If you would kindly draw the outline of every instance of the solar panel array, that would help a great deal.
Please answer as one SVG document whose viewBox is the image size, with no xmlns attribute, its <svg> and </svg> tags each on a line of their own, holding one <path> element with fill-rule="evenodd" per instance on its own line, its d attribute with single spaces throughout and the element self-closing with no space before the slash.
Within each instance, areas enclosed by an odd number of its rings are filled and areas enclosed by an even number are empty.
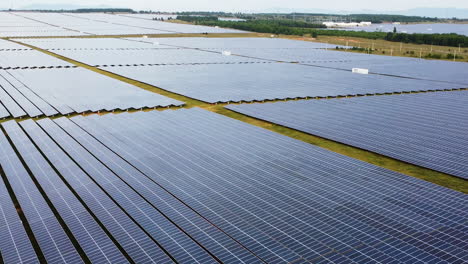
<svg viewBox="0 0 468 264">
<path fill-rule="evenodd" d="M 209 49 L 267 49 L 265 50 L 274 49 L 317 49 L 334 48 L 337 46 L 324 43 L 322 43 L 276 38 L 249 38 L 245 37 L 241 38 L 236 37 L 224 38 L 215 38 L 211 37 L 207 38 L 195 37 L 178 37 L 176 38 L 149 38 L 145 39 L 137 38 L 128 38 L 126 39 L 143 41 L 149 43 L 157 43 L 165 45 L 190 48 Z M 338 46 L 342 48 L 346 46 Z"/>
<path fill-rule="evenodd" d="M 313 100 L 264 104 L 234 105 L 227 108 L 247 115 L 340 142 L 378 153 L 410 163 L 442 172 L 463 178 L 468 179 L 468 136 L 466 132 L 468 128 L 468 92 L 464 91 L 454 92 L 430 93 L 391 96 L 380 96 L 325 100 Z"/>
<path fill-rule="evenodd" d="M 72 67 L 72 65 L 64 61 L 45 54 L 38 51 L 33 50 L 27 47 L 10 41 L 4 40 L 0 40 L 0 69 L 8 69 L 31 68 L 35 68 Z"/>
<path fill-rule="evenodd" d="M 228 50 L 233 54 L 246 57 L 255 58 L 271 61 L 298 62 L 323 67 L 334 68 L 351 71 L 352 68 L 365 68 L 369 69 L 371 73 L 390 75 L 412 78 L 432 80 L 450 82 L 468 85 L 468 67 L 466 63 L 435 60 L 424 60 L 413 58 L 408 58 L 355 53 L 344 53 L 340 51 L 330 50 L 324 50 L 337 47 L 331 44 L 300 41 L 272 38 L 273 39 L 263 38 L 150 38 L 142 41 L 153 43 L 157 43 L 170 46 L 203 49 L 219 52 L 224 50 Z M 138 40 L 135 37 L 131 40 Z M 337 45 L 342 48 L 347 47 Z"/>
<path fill-rule="evenodd" d="M 54 51 L 57 50 L 87 50 L 100 49 L 104 50 L 109 49 L 109 50 L 120 49 L 156 49 L 175 48 L 170 46 L 160 45 L 156 45 L 144 41 L 144 38 L 136 38 L 132 39 L 128 38 L 44 38 L 36 39 L 30 38 L 32 39 L 14 39 L 17 41 L 32 45 L 42 49 Z"/>
<path fill-rule="evenodd" d="M 1 176 L 0 179 L 0 261 L 7 263 L 37 263 L 38 259 L 31 243 L 27 235 L 22 222 L 16 210 L 14 203 L 8 194 L 8 191 Z M 2 160 L 7 158 L 2 151 L 0 154 Z M 7 143 L 2 141 L 2 143 Z"/>
<path fill-rule="evenodd" d="M 410 263 L 463 263 L 467 259 L 466 224 L 468 205 L 466 195 L 359 161 L 232 119 L 195 108 L 188 110 L 97 115 L 20 122 L 10 121 L 2 124 L 4 134 L 0 132 L 0 164 L 11 191 L 1 195 L 1 210 L 12 210 L 11 194 L 18 199 L 19 213 L 28 220 L 21 224 L 30 228 L 46 260 L 52 262 L 58 258 L 67 263 L 79 263 L 90 260 L 94 263 L 171 263 L 365 263 L 405 262 Z M 26 257 L 33 262 L 37 259 L 23 231 L 10 233 L 10 239 L 2 239 L 0 250 L 2 257 Z M 21 226 L 15 211 L 3 220 L 7 226 Z M 19 239 L 25 245 L 19 256 L 7 251 Z"/>
<path fill-rule="evenodd" d="M 31 49 L 22 45 L 9 41 L 0 39 L 0 51 L 9 51 L 26 50 L 31 50 Z"/>
<path fill-rule="evenodd" d="M 45 54 L 35 50 L 23 50 L 21 51 L 0 51 L 0 69 L 13 69 L 36 68 L 53 68 L 72 67 L 73 65 L 67 62 Z"/>
<path fill-rule="evenodd" d="M 28 172 L 4 135 L 0 132 L 1 156 L 0 164 L 7 179 L 12 189 L 25 217 L 44 256 L 47 262 L 56 263 L 84 263 L 82 258 L 56 217 L 39 190 L 34 183 Z M 9 129 L 12 138 L 19 132 L 14 129 Z M 7 124 L 2 124 L 3 129 L 8 128 Z"/>
<path fill-rule="evenodd" d="M 292 98 L 339 96 L 388 93 L 414 91 L 446 90 L 466 88 L 468 84 L 464 63 L 444 62 L 340 52 L 320 49 L 325 44 L 280 39 L 254 38 L 129 38 L 125 39 L 100 39 L 95 42 L 91 39 L 60 39 L 20 40 L 50 50 L 59 54 L 123 76 L 157 86 L 170 91 L 211 103 L 222 102 L 257 101 Z M 367 67 L 377 75 L 357 75 L 350 72 L 352 66 Z M 248 62 L 271 62 L 274 61 L 299 62 L 309 65 L 273 64 L 244 64 Z M 241 56 L 222 56 L 224 49 Z M 197 64 L 226 64 L 221 67 L 214 65 L 194 65 Z M 331 74 L 340 81 L 330 79 Z M 131 68 L 117 66 L 137 66 Z M 227 65 L 239 63 L 243 65 Z"/>
<path fill-rule="evenodd" d="M 0 37 L 13 37 L 36 36 L 78 36 L 86 34 L 74 31 L 55 25 L 48 24 L 41 21 L 36 20 L 28 18 L 23 16 L 26 12 L 0 12 Z"/>
<path fill-rule="evenodd" d="M 437 60 L 423 60 L 414 58 L 392 57 L 388 56 L 366 55 L 360 54 L 360 59 L 356 58 L 344 60 L 326 61 L 317 61 L 309 62 L 309 64 L 347 70 L 349 71 L 353 68 L 366 68 L 372 73 L 390 75 L 411 78 L 431 80 L 448 82 L 462 84 L 468 87 L 468 64 L 464 62 L 453 62 Z"/>
<path fill-rule="evenodd" d="M 130 35 L 153 34 L 195 33 L 241 33 L 244 31 L 203 26 L 189 25 L 171 23 L 138 18 L 130 16 L 123 16 L 108 14 L 86 14 L 64 13 L 13 12 L 0 12 L 0 37 L 22 37 L 45 36 L 74 36 L 97 35 Z"/>
<path fill-rule="evenodd" d="M 159 34 L 184 33 L 244 33 L 245 31 L 230 29 L 213 27 L 193 25 L 172 23 L 157 21 L 139 19 L 137 18 L 124 16 L 114 15 L 99 13 L 81 13 L 77 14 L 73 14 L 74 17 L 85 19 L 98 22 L 104 22 L 112 25 L 113 26 L 118 26 L 116 25 L 131 27 L 140 30 L 148 29 L 152 30 L 156 30 L 162 32 Z"/>
<path fill-rule="evenodd" d="M 337 47 L 337 45 L 323 43 L 290 40 L 274 38 L 229 38 L 151 38 L 145 39 L 129 38 L 132 40 L 138 40 L 151 43 L 157 43 L 174 47 L 181 47 L 203 49 L 218 52 L 225 50 L 229 51 L 235 55 L 272 61 L 296 62 L 323 67 L 340 69 L 349 71 L 353 68 L 366 68 L 372 73 L 412 78 L 449 82 L 468 85 L 468 67 L 466 63 L 435 60 L 424 60 L 413 58 L 408 58 L 355 53 L 344 53 L 340 51 L 330 50 L 324 50 Z M 338 45 L 341 49 L 347 47 Z"/>
<path fill-rule="evenodd" d="M 13 117 L 22 117 L 53 116 L 58 114 L 67 115 L 73 113 L 78 113 L 136 109 L 175 106 L 182 106 L 182 102 L 157 94 L 149 92 L 134 86 L 90 71 L 82 68 L 72 68 L 68 69 L 47 69 L 43 70 L 33 69 L 0 71 L 0 118 Z"/>
<path fill-rule="evenodd" d="M 464 85 L 376 75 L 368 75 L 354 74 L 350 72 L 333 70 L 294 64 L 278 63 L 255 63 L 253 64 L 226 64 L 222 66 L 206 64 L 202 65 L 177 65 L 103 68 L 107 71 L 150 84 L 172 92 L 211 103 L 224 102 L 255 101 L 294 98 L 340 96 L 367 94 L 379 94 L 399 92 L 454 89 L 467 87 Z"/>
<path fill-rule="evenodd" d="M 238 56 L 226 56 L 219 52 L 209 52 L 192 49 L 172 49 L 164 48 L 162 49 L 141 49 L 135 50 L 131 49 L 125 50 L 58 50 L 53 52 L 66 57 L 94 66 L 109 66 L 114 65 L 119 66 L 131 66 L 150 65 L 154 64 L 161 65 L 209 63 L 232 63 L 255 62 L 262 62 L 264 61 L 253 59 L 240 57 Z"/>
</svg>

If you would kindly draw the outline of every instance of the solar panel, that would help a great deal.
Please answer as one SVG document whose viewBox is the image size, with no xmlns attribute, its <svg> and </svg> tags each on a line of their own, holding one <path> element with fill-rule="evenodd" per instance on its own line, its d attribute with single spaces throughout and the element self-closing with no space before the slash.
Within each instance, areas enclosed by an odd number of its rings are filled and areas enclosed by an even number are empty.
<svg viewBox="0 0 468 264">
<path fill-rule="evenodd" d="M 435 232 L 441 228 L 460 228 L 466 219 L 466 199 L 462 194 L 321 149 L 233 120 L 201 110 L 192 109 L 157 113 L 145 113 L 71 118 L 78 124 L 149 177 L 160 184 L 196 211 L 240 241 L 251 242 L 259 256 L 272 259 L 325 261 L 340 260 L 344 262 L 375 262 L 376 254 L 393 261 L 461 261 L 464 257 L 462 239 L 453 237 L 441 239 Z M 269 252 L 258 244 L 263 239 L 282 243 Z M 250 241 L 243 237 L 245 231 L 259 240 Z M 336 251 L 339 255 L 339 259 L 332 256 Z"/>
<path fill-rule="evenodd" d="M 302 50 L 304 53 L 310 51 L 310 49 L 322 49 L 331 47 L 335 48 L 337 46 L 324 43 L 311 42 L 307 41 L 301 41 L 277 38 L 249 38 L 245 37 L 239 38 L 234 37 L 230 38 L 216 38 L 186 37 L 178 37 L 176 38 L 148 38 L 144 39 L 138 38 L 128 38 L 126 39 L 137 40 L 152 43 L 156 42 L 162 45 L 191 48 L 204 49 L 210 50 L 211 49 L 222 49 L 226 50 L 239 49 L 257 50 L 261 49 L 269 51 L 275 51 L 287 49 L 290 50 Z"/>
<path fill-rule="evenodd" d="M 459 62 L 435 60 L 429 60 L 412 58 L 370 55 L 356 54 L 352 56 L 342 52 L 328 51 L 328 54 L 332 53 L 341 54 L 347 60 L 322 61 L 318 60 L 308 62 L 308 64 L 334 68 L 351 71 L 352 68 L 363 68 L 368 69 L 372 73 L 397 76 L 411 78 L 431 80 L 461 84 L 465 87 L 468 87 L 468 75 L 467 77 L 468 68 L 467 64 L 463 62 Z M 241 54 L 245 54 L 243 51 Z"/>
<path fill-rule="evenodd" d="M 0 119 L 2 119 L 10 116 L 10 114 L 6 108 L 0 103 Z"/>
<path fill-rule="evenodd" d="M 42 115 L 44 114 L 33 104 L 8 81 L 4 78 L 3 79 L 4 74 L 0 73 L 0 85 L 7 94 L 31 117 L 36 117 Z M 2 98 L 2 102 L 6 102 L 7 98 L 5 99 Z"/>
<path fill-rule="evenodd" d="M 14 74 L 12 74 L 9 72 L 5 72 L 2 75 L 6 80 L 15 85 L 15 88 L 23 95 L 42 112 L 46 116 L 53 116 L 59 113 L 58 112 L 58 111 L 36 93 L 24 85 L 24 83 L 17 79 Z"/>
<path fill-rule="evenodd" d="M 465 132 L 468 122 L 467 113 L 468 92 L 464 91 L 454 92 L 430 93 L 403 95 L 368 97 L 330 100 L 314 100 L 265 104 L 234 105 L 227 108 L 241 113 L 323 137 L 395 158 L 410 163 L 464 178 L 468 178 L 468 159 L 466 158 L 468 138 Z"/>
<path fill-rule="evenodd" d="M 102 164 L 87 151 L 76 142 L 70 139 L 68 135 L 50 120 L 37 121 L 57 143 L 75 160 L 79 162 L 80 167 L 124 209 L 132 218 L 136 220 L 143 229 L 157 241 L 179 262 L 188 262 L 211 263 L 215 260 L 202 248 L 195 243 L 191 238 L 187 236 L 160 213 L 151 206 L 141 197 L 127 185 L 120 181 L 115 174 Z"/>
<path fill-rule="evenodd" d="M 149 92 L 134 86 L 93 72 L 82 68 L 72 68 L 74 69 L 18 70 L 5 71 L 0 73 L 7 81 L 0 78 L 0 84 L 21 107 L 32 117 L 41 115 L 52 116 L 58 114 L 66 115 L 72 113 L 107 111 L 163 107 L 178 105 L 183 105 L 183 103 L 158 94 Z"/>
<path fill-rule="evenodd" d="M 100 115 L 78 116 L 71 118 L 30 120 L 19 123 L 48 162 L 67 183 L 63 193 L 70 187 L 135 262 L 145 264 L 145 254 L 128 241 L 150 241 L 138 244 L 161 259 L 155 262 L 244 263 L 385 263 L 394 262 L 421 263 L 436 262 L 463 263 L 466 258 L 466 220 L 468 216 L 467 195 L 366 163 L 233 119 L 197 108 L 187 109 Z M 18 151 L 34 156 L 37 151 L 25 149 L 21 142 L 14 141 Z M 48 186 L 40 181 L 49 197 L 58 185 L 54 182 Z M 32 173 L 41 165 L 32 164 L 33 157 L 24 160 Z M 38 191 L 33 183 L 25 186 L 30 194 Z M 23 200 L 18 199 L 26 215 L 30 214 Z M 8 177 L 10 183 L 18 196 L 17 184 Z M 21 138 L 13 131 L 7 131 L 14 138 Z M 2 155 L 0 159 L 2 167 L 6 164 Z M 0 141 L 9 144 L 1 134 Z M 10 120 L 11 128 L 19 127 Z M 11 170 L 5 170 L 7 175 L 12 175 Z M 463 101 L 457 96 L 455 102 Z M 450 108 L 440 113 L 451 112 Z"/>
<path fill-rule="evenodd" d="M 34 50 L 22 50 L 20 51 L 0 51 L 0 69 L 30 68 L 35 67 L 69 67 L 74 66 L 67 62 L 45 54 L 41 52 Z"/>
<path fill-rule="evenodd" d="M 37 36 L 70 36 L 85 35 L 75 31 L 71 31 L 64 28 L 46 24 L 39 21 L 30 19 L 23 17 L 24 13 L 18 13 L 0 12 L 0 37 L 14 37 Z M 0 47 L 5 45 L 7 44 L 2 44 Z M 12 46 L 7 45 L 8 48 Z"/>
<path fill-rule="evenodd" d="M 69 15 L 75 18 L 87 19 L 96 22 L 106 22 L 112 24 L 112 26 L 116 28 L 125 27 L 129 29 L 133 29 L 133 32 L 155 32 L 153 34 L 189 33 L 245 33 L 245 31 L 223 28 L 212 27 L 196 25 L 182 24 L 171 23 L 158 21 L 137 19 L 134 18 L 100 13 L 76 13 L 76 14 Z"/>
<path fill-rule="evenodd" d="M 5 129 L 16 148 L 50 200 L 79 243 L 90 260 L 94 263 L 123 263 L 127 262 L 125 258 L 116 246 L 112 241 L 94 220 L 92 216 L 67 187 L 65 184 L 54 171 L 41 154 L 15 122 L 11 122 L 4 125 Z M 29 120 L 23 122 L 31 124 L 35 122 Z"/>
<path fill-rule="evenodd" d="M 9 263 L 17 263 L 21 264 L 26 263 L 39 263 L 38 259 L 23 226 L 23 224 L 19 216 L 14 204 L 9 195 L 6 187 L 1 176 L 0 179 L 0 262 Z"/>
<path fill-rule="evenodd" d="M 53 263 L 57 262 L 72 263 L 83 263 L 83 261 L 45 200 L 37 188 L 26 170 L 10 145 L 3 133 L 0 133 L 0 143 L 2 147 L 0 150 L 0 164 L 12 188 L 26 218 L 44 255 L 47 262 Z M 5 128 L 13 120 L 2 124 Z M 17 133 L 12 129 L 9 134 Z"/>
<path fill-rule="evenodd" d="M 10 41 L 4 40 L 0 40 L 0 51 L 11 51 L 24 50 L 28 50 L 31 49 L 24 46 L 16 43 Z M 1 27 L 4 24 L 0 24 L 0 29 Z"/>
<path fill-rule="evenodd" d="M 292 98 L 319 97 L 376 94 L 410 91 L 442 90 L 446 89 L 462 88 L 462 85 L 384 76 L 355 74 L 348 72 L 294 64 L 278 63 L 255 63 L 253 64 L 240 64 L 212 65 L 177 65 L 103 68 L 106 70 L 129 78 L 150 84 L 172 92 L 211 103 L 224 102 L 257 101 Z"/>
<path fill-rule="evenodd" d="M 259 62 L 259 60 L 234 56 L 225 56 L 221 54 L 221 51 L 217 52 L 211 52 L 192 49 L 146 49 L 142 50 L 60 50 L 55 52 L 63 56 L 94 66 L 138 66 L 151 64 L 163 65 L 209 63 L 229 63 L 252 62 Z"/>
<path fill-rule="evenodd" d="M 122 211 L 81 169 L 74 161 L 69 158 L 35 122 L 29 121 L 24 121 L 21 125 L 59 172 L 86 204 L 94 214 L 112 235 L 115 240 L 119 243 L 130 257 L 137 263 L 144 263 L 148 262 L 165 263 L 171 262 L 168 256 Z M 114 255 L 113 257 L 106 260 L 99 260 L 98 263 L 104 262 L 117 263 L 127 262 L 118 255 Z M 97 250 L 91 244 L 83 243 L 82 246 L 93 250 Z M 48 122 L 42 122 L 41 125 L 45 126 L 51 122 L 49 119 Z M 93 237 L 96 238 L 93 231 Z"/>
<path fill-rule="evenodd" d="M 0 28 L 0 37 L 22 37 L 45 36 L 72 36 L 95 35 L 127 35 L 150 34 L 196 33 L 244 33 L 244 31 L 204 26 L 190 25 L 170 23 L 158 21 L 146 20 L 129 17 L 106 14 L 91 13 L 87 14 L 69 13 L 43 13 L 33 12 L 27 13 L 9 12 L 2 12 L 0 15 L 0 21 L 7 23 L 12 26 L 5 28 Z"/>
<path fill-rule="evenodd" d="M 2 87 L 1 84 L 3 82 L 0 82 L 0 102 L 4 105 L 7 110 L 8 108 L 9 113 L 12 116 L 16 118 L 25 116 L 26 114 L 23 110 Z"/>
<path fill-rule="evenodd" d="M 249 254 L 242 246 L 229 237 L 193 211 L 188 207 L 183 205 L 155 182 L 151 180 L 138 170 L 113 152 L 78 126 L 66 118 L 60 118 L 53 121 L 56 123 L 109 168 L 143 197 L 153 206 L 167 216 L 186 232 L 197 240 L 224 263 L 233 262 L 256 263 L 260 261 L 253 254 Z"/>
<path fill-rule="evenodd" d="M 95 49 L 104 50 L 111 50 L 134 49 L 162 49 L 173 48 L 168 46 L 156 45 L 151 44 L 153 43 L 148 43 L 142 42 L 143 38 L 137 38 L 133 40 L 120 38 L 43 38 L 39 39 L 17 39 L 15 40 L 38 47 L 44 49 L 53 51 L 66 50 L 91 50 Z"/>
<path fill-rule="evenodd" d="M 195 197 L 189 195 L 189 199 L 195 199 L 189 206 L 220 228 L 247 248 L 266 262 L 292 262 L 301 258 L 300 256 L 290 250 L 281 243 L 251 226 L 238 215 L 234 214 L 229 211 L 224 209 L 215 203 Z M 161 167 L 158 169 L 152 166 L 148 159 L 139 157 L 143 153 L 137 154 L 131 145 L 126 145 L 120 138 L 116 138 L 101 127 L 99 123 L 90 122 L 89 118 L 78 116 L 71 119 L 75 122 L 127 161 L 153 180 L 160 183 L 168 181 L 163 176 L 161 169 L 168 166 Z M 184 192 L 183 190 L 170 188 L 171 193 L 176 195 L 180 199 Z M 206 207 L 209 203 L 212 207 Z"/>
</svg>

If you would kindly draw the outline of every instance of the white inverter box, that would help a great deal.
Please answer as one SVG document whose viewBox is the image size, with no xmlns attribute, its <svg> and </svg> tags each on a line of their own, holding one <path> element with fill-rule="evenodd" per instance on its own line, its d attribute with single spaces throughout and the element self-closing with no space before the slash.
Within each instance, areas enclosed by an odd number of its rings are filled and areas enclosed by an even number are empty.
<svg viewBox="0 0 468 264">
<path fill-rule="evenodd" d="M 354 73 L 363 74 L 368 74 L 369 72 L 369 70 L 368 69 L 360 68 L 352 68 L 352 72 Z"/>
</svg>

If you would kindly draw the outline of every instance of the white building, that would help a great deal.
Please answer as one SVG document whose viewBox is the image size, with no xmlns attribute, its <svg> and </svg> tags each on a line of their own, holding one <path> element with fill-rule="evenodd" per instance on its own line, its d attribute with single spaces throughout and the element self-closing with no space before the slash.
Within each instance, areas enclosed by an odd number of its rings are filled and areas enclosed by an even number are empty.
<svg viewBox="0 0 468 264">
<path fill-rule="evenodd" d="M 351 22 L 352 23 L 339 22 L 323 22 L 324 25 L 328 27 L 339 28 L 356 27 L 372 26 L 372 22 L 369 22 L 363 21 L 359 23 Z"/>
</svg>

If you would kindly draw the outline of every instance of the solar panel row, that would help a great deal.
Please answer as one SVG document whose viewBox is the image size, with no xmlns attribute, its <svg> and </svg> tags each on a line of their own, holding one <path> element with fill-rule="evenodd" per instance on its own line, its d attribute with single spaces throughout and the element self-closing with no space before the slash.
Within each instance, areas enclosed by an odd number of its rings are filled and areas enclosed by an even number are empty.
<svg viewBox="0 0 468 264">
<path fill-rule="evenodd" d="M 153 85 L 172 92 L 211 103 L 224 102 L 257 101 L 293 98 L 318 97 L 378 94 L 415 91 L 442 90 L 463 88 L 467 85 L 454 84 L 377 75 L 366 75 L 294 64 L 278 63 L 255 63 L 253 64 L 226 64 L 221 67 L 217 65 L 202 64 L 198 65 L 176 65 L 104 68 L 108 71 L 136 80 Z"/>
<path fill-rule="evenodd" d="M 74 113 L 94 112 L 175 106 L 181 106 L 183 103 L 164 96 L 146 91 L 131 85 L 90 71 L 82 68 L 70 68 L 72 69 L 20 70 L 0 71 L 0 118 L 5 118 L 11 116 L 16 118 L 26 116 L 34 117 L 39 116 L 53 116 L 59 113 L 63 115 Z"/>
<path fill-rule="evenodd" d="M 39 151 L 35 147 L 24 132 L 19 127 L 15 121 L 10 121 L 2 124 L 4 128 L 18 152 L 30 170 L 57 211 L 72 233 L 77 234 L 75 237 L 82 247 L 89 259 L 94 263 L 124 263 L 126 259 L 105 233 L 93 219 L 93 217 L 87 212 L 85 208 L 61 180 Z M 31 135 L 36 136 L 36 133 L 30 133 Z M 25 121 L 29 123 L 34 121 Z"/>
<path fill-rule="evenodd" d="M 144 233 L 134 221 L 117 205 L 107 195 L 86 173 L 80 169 L 80 165 L 74 163 L 60 147 L 46 133 L 38 124 L 30 120 L 21 123 L 21 127 L 28 133 L 33 141 L 44 155 L 55 167 L 57 171 L 69 185 L 79 196 L 83 200 L 94 215 L 104 226 L 110 234 L 133 260 L 137 263 L 166 263 L 171 262 L 170 258 L 164 252 L 148 235 Z M 104 246 L 102 250 L 91 242 L 79 241 L 83 236 L 88 235 L 101 244 L 103 240 L 109 243 L 109 237 L 96 227 L 89 233 L 78 230 L 74 231 L 71 224 L 70 228 L 73 233 L 78 235 L 77 240 L 84 247 L 85 252 L 94 263 L 123 263 L 128 262 L 116 250 L 115 245 Z M 91 221 L 88 213 L 81 205 L 77 204 L 72 209 L 82 222 L 87 223 Z M 64 184 L 60 179 L 56 178 L 54 182 L 62 185 Z M 42 127 L 49 125 L 51 121 L 47 122 L 40 123 Z M 67 188 L 64 185 L 60 193 L 66 192 Z M 102 256 L 96 254 L 100 252 L 109 253 Z"/>
<path fill-rule="evenodd" d="M 0 69 L 10 69 L 33 68 L 41 68 L 64 67 L 72 67 L 73 65 L 69 63 L 47 55 L 38 51 L 33 50 L 21 45 L 8 41 L 4 40 L 0 40 Z"/>
<path fill-rule="evenodd" d="M 25 50 L 31 50 L 31 49 L 19 44 L 17 44 L 13 42 L 5 40 L 0 40 L 0 51 L 8 51 Z M 0 25 L 1 27 L 1 23 Z"/>
<path fill-rule="evenodd" d="M 99 257 L 87 253 L 85 229 L 96 221 L 107 234 L 95 235 L 103 238 L 89 243 L 104 243 L 111 234 L 114 244 L 120 246 L 130 259 L 138 263 L 156 262 L 205 263 L 219 262 L 228 263 L 329 263 L 384 263 L 395 262 L 418 263 L 438 262 L 463 263 L 467 259 L 466 240 L 467 199 L 463 194 L 362 162 L 238 121 L 199 109 L 147 112 L 84 116 L 36 121 L 8 122 L 2 125 L 28 169 L 24 168 L 5 136 L 0 135 L 2 150 L 0 161 L 8 180 L 30 225 L 34 223 L 33 208 L 39 208 L 44 217 L 49 217 L 47 204 L 38 204 L 46 198 L 54 205 L 87 257 Z M 70 218 L 65 217 L 70 211 L 80 215 L 93 215 L 83 226 L 74 226 Z M 41 230 L 35 227 L 32 232 L 40 239 Z M 22 194 L 35 196 L 33 200 L 24 200 Z M 113 248 L 103 247 L 102 255 Z M 20 177 L 15 171 L 23 171 Z M 43 254 L 51 257 L 48 250 Z"/>
<path fill-rule="evenodd" d="M 72 32 L 66 29 L 46 24 L 39 21 L 35 21 L 30 19 L 25 18 L 16 13 L 4 12 L 0 12 L 0 37 L 11 37 L 34 36 L 56 36 L 79 35 L 84 35 L 77 32 Z"/>
<path fill-rule="evenodd" d="M 410 58 L 362 54 L 330 50 L 310 49 L 290 49 L 236 48 L 230 50 L 233 54 L 272 61 L 298 62 L 303 64 L 341 70 L 350 71 L 354 68 L 363 68 L 368 69 L 371 73 L 411 78 L 431 80 L 449 82 L 468 85 L 468 78 L 466 72 L 468 72 L 468 66 L 463 62 L 454 62 L 435 60 L 426 60 Z"/>
<path fill-rule="evenodd" d="M 167 46 L 159 45 L 155 45 L 136 40 L 144 40 L 141 38 L 133 40 L 118 38 L 94 38 L 90 39 L 86 38 L 42 38 L 40 39 L 15 39 L 15 41 L 19 41 L 28 44 L 47 50 L 54 49 L 89 49 L 112 48 L 114 49 L 121 48 L 174 48 Z"/>
<path fill-rule="evenodd" d="M 413 94 L 389 96 L 380 96 L 326 100 L 312 100 L 266 104 L 233 105 L 226 108 L 254 117 L 323 137 L 395 158 L 410 163 L 442 172 L 463 178 L 468 179 L 468 136 L 465 132 L 468 128 L 468 92 L 464 91 L 453 92 Z"/>
<path fill-rule="evenodd" d="M 81 257 L 74 246 L 41 193 L 38 189 L 27 171 L 4 135 L 0 133 L 1 154 L 0 161 L 6 179 L 8 180 L 22 210 L 44 256 L 46 261 L 52 263 L 84 263 Z M 12 128 L 9 133 L 13 136 L 19 132 Z"/>
<path fill-rule="evenodd" d="M 54 121 L 80 144 L 88 150 L 93 155 L 102 162 L 119 177 L 123 181 L 130 186 L 155 208 L 158 208 L 161 212 L 183 228 L 187 233 L 198 241 L 203 241 L 203 245 L 217 256 L 224 262 L 233 262 L 240 261 L 248 263 L 253 263 L 257 262 L 253 255 L 246 253 L 241 247 L 222 232 L 180 202 L 173 196 L 160 187 L 156 182 L 152 181 L 141 172 L 123 159 L 81 128 L 66 118 L 59 118 Z"/>
<path fill-rule="evenodd" d="M 263 62 L 263 61 L 255 59 L 236 56 L 224 56 L 221 52 L 209 52 L 192 49 L 182 49 L 166 48 L 164 49 L 127 50 L 58 50 L 54 52 L 65 57 L 73 59 L 93 66 L 108 65 L 115 65 L 136 64 L 140 65 L 147 64 L 167 64 L 171 65 L 178 64 L 215 63 L 228 63 L 251 62 Z"/>
<path fill-rule="evenodd" d="M 311 52 L 311 49 L 317 49 L 334 48 L 337 46 L 323 43 L 305 41 L 300 41 L 277 38 L 235 38 L 237 37 L 229 38 L 216 38 L 186 37 L 178 37 L 176 38 L 148 38 L 144 39 L 138 38 L 124 38 L 126 39 L 148 43 L 152 44 L 157 43 L 161 45 L 189 48 L 212 50 L 222 49 L 226 50 L 237 49 L 249 49 L 253 50 L 262 49 L 268 50 L 285 49 L 298 49 L 307 52 Z M 338 46 L 343 48 L 346 46 Z"/>
<path fill-rule="evenodd" d="M 1 176 L 0 178 L 0 262 L 7 263 L 39 263 L 38 258 L 30 242 L 14 204 L 9 195 L 6 187 Z M 3 153 L 1 153 L 1 154 L 3 158 Z"/>
<path fill-rule="evenodd" d="M 369 69 L 370 73 L 389 75 L 411 78 L 431 80 L 456 83 L 468 86 L 468 66 L 466 62 L 453 62 L 437 60 L 423 60 L 414 58 L 392 57 L 388 56 L 366 55 L 359 54 L 367 58 L 354 59 L 339 61 L 311 61 L 306 64 L 340 69 L 349 71 L 353 68 L 362 68 Z M 334 52 L 338 54 L 342 52 Z"/>
<path fill-rule="evenodd" d="M 149 20 L 145 20 L 129 17 L 99 13 L 82 13 L 78 14 L 73 14 L 73 17 L 90 20 L 96 22 L 104 22 L 112 25 L 113 27 L 118 26 L 124 26 L 139 30 L 148 30 L 157 31 L 161 34 L 176 33 L 244 33 L 245 31 L 230 29 L 213 27 L 192 25 L 171 23 Z"/>
<path fill-rule="evenodd" d="M 209 50 L 216 50 L 221 49 L 225 50 L 238 49 L 250 49 L 255 50 L 259 49 L 274 50 L 290 50 L 299 49 L 308 52 L 314 49 L 321 49 L 333 47 L 322 43 L 290 40 L 275 38 L 217 38 L 177 37 L 175 38 L 94 38 L 90 39 L 82 38 L 52 38 L 30 39 L 15 39 L 18 41 L 45 49 L 87 49 L 110 48 L 114 49 L 121 48 L 141 48 L 164 49 L 185 48 Z"/>
</svg>

